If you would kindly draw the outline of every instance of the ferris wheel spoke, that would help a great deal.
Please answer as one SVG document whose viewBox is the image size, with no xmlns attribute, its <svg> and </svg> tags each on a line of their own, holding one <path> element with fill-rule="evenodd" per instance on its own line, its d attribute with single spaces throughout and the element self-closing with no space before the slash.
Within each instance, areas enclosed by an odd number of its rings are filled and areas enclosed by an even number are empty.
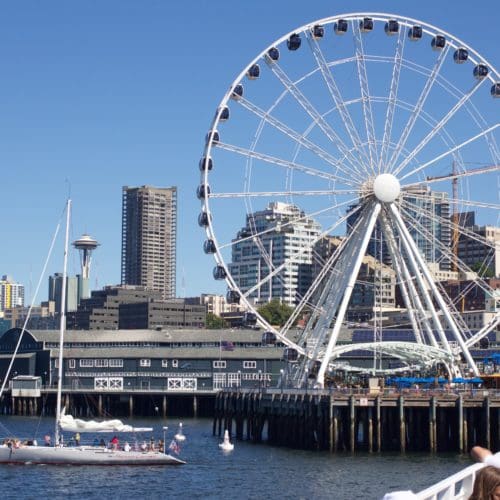
<svg viewBox="0 0 500 500">
<path fill-rule="evenodd" d="M 441 129 L 455 114 L 471 97 L 480 87 L 486 79 L 484 79 L 475 83 L 475 84 L 470 91 L 462 96 L 462 97 L 449 111 L 418 145 L 411 152 L 394 171 L 394 175 L 399 174 L 408 164 L 431 140 Z"/>
<path fill-rule="evenodd" d="M 298 218 L 294 218 L 280 225 L 281 229 L 285 228 L 299 222 L 301 222 L 309 218 L 316 217 L 332 211 L 337 210 L 342 207 L 349 206 L 358 201 L 358 197 L 352 199 L 346 200 L 327 207 L 312 213 L 306 214 Z M 273 226 L 271 228 L 260 231 L 254 231 L 251 235 L 244 237 L 235 239 L 229 243 L 219 245 L 220 250 L 229 247 L 231 247 L 239 243 L 256 238 L 259 238 L 266 234 L 270 233 L 276 230 Z"/>
<path fill-rule="evenodd" d="M 346 158 L 354 169 L 361 175 L 366 174 L 366 167 L 361 163 L 359 159 L 354 156 L 338 135 L 313 105 L 305 96 L 296 85 L 288 76 L 285 72 L 276 62 L 269 66 L 275 75 L 289 92 L 318 126 L 326 136 Z"/>
<path fill-rule="evenodd" d="M 340 115 L 344 126 L 358 155 L 362 155 L 366 163 L 369 163 L 369 159 L 355 125 L 349 112 L 339 89 L 322 51 L 318 43 L 310 34 L 307 38 L 309 44 L 330 94 Z"/>
<path fill-rule="evenodd" d="M 356 58 L 362 101 L 362 105 L 370 157 L 370 165 L 372 173 L 381 173 L 376 171 L 376 166 L 378 162 L 378 157 L 374 121 L 371 104 L 371 99 L 368 82 L 368 78 L 362 37 L 360 27 L 356 21 L 351 22 L 353 31 L 356 50 Z"/>
<path fill-rule="evenodd" d="M 236 153 L 246 157 L 261 160 L 265 162 L 296 171 L 299 171 L 313 176 L 323 178 L 335 182 L 339 181 L 348 185 L 357 185 L 347 178 L 306 166 L 280 158 L 255 151 L 230 144 L 218 142 L 217 147 L 221 149 Z"/>
<path fill-rule="evenodd" d="M 462 205 L 471 206 L 479 208 L 489 208 L 495 210 L 500 210 L 500 204 L 497 204 L 472 200 L 468 199 L 455 199 L 451 198 L 447 201 L 451 204 L 456 205 Z M 411 193 L 409 196 L 420 199 L 428 199 L 428 197 L 421 195 Z"/>
<path fill-rule="evenodd" d="M 398 35 L 396 46 L 392 76 L 389 94 L 389 100 L 386 113 L 383 138 L 382 143 L 378 166 L 378 172 L 386 171 L 387 167 L 388 153 L 388 149 L 391 141 L 392 129 L 394 119 L 394 115 L 397 99 L 403 56 L 405 40 L 405 30 L 400 28 Z M 382 165 L 384 161 L 386 165 Z"/>
<path fill-rule="evenodd" d="M 402 152 L 410 135 L 412 130 L 420 115 L 430 92 L 438 76 L 444 62 L 448 54 L 449 46 L 448 46 L 443 50 L 441 51 L 435 63 L 432 71 L 428 78 L 420 95 L 414 109 L 409 118 L 388 163 L 388 171 L 393 171 L 394 166 Z"/>
<path fill-rule="evenodd" d="M 404 179 L 417 173 L 421 171 L 425 168 L 457 151 L 480 138 L 489 134 L 495 130 L 500 125 L 498 123 L 484 130 L 480 133 L 468 139 L 460 144 L 453 147 L 440 155 L 425 163 L 411 170 L 404 175 L 400 177 L 400 180 L 404 180 Z M 402 163 L 401 169 L 404 168 Z M 400 171 L 396 171 L 395 174 L 396 174 Z M 485 173 L 483 171 L 479 173 Z"/>
<path fill-rule="evenodd" d="M 457 255 L 453 253 L 452 249 L 441 241 L 441 239 L 432 234 L 421 222 L 416 219 L 412 213 L 415 207 L 410 203 L 405 203 L 402 209 L 402 212 L 405 216 L 406 222 L 421 235 L 421 236 L 430 241 L 440 250 L 445 259 L 456 264 L 459 271 L 465 274 L 473 272 L 471 268 L 461 259 Z M 478 286 L 488 293 L 494 293 L 492 288 L 483 280 L 479 278 L 477 281 Z"/>
<path fill-rule="evenodd" d="M 425 184 L 425 185 L 442 182 L 444 181 L 447 182 L 473 176 L 491 173 L 500 170 L 500 165 L 494 165 L 487 167 L 461 171 L 456 173 L 438 176 L 427 176 L 425 180 L 420 181 L 408 184 L 405 184 L 401 186 L 403 190 L 407 188 L 412 187 L 419 185 Z M 404 179 L 404 177 L 400 179 Z"/>
<path fill-rule="evenodd" d="M 343 167 L 343 158 L 339 159 L 332 156 L 323 149 L 299 133 L 295 131 L 254 104 L 247 100 L 242 98 L 239 102 L 241 105 L 262 119 L 267 123 L 286 135 L 294 141 L 315 154 L 329 164 L 333 166 L 346 175 L 354 180 L 361 182 L 363 181 L 363 176 L 359 174 L 357 170 L 349 170 Z"/>
<path fill-rule="evenodd" d="M 333 224 L 317 236 L 307 245 L 306 245 L 297 252 L 287 259 L 284 259 L 283 263 L 277 267 L 268 274 L 258 283 L 245 292 L 243 295 L 246 299 L 255 291 L 270 280 L 287 267 L 305 254 L 310 252 L 312 247 L 321 239 L 325 237 L 340 225 L 348 218 L 345 216 L 340 218 Z"/>
<path fill-rule="evenodd" d="M 240 198 L 263 197 L 279 197 L 302 196 L 323 196 L 327 195 L 331 196 L 349 194 L 355 194 L 359 192 L 356 188 L 352 190 L 336 190 L 306 191 L 294 191 L 290 190 L 286 191 L 260 192 L 254 192 L 250 191 L 238 192 L 211 193 L 207 196 L 210 198 Z"/>
</svg>

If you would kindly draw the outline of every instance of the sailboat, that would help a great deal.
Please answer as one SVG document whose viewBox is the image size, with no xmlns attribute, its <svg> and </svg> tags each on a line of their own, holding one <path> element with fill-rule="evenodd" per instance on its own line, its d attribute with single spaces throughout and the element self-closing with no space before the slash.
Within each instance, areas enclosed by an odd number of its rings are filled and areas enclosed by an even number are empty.
<svg viewBox="0 0 500 500">
<path fill-rule="evenodd" d="M 66 320 L 65 315 L 65 309 L 67 265 L 71 200 L 68 200 L 66 210 L 66 228 L 62 290 L 59 348 L 58 378 L 56 412 L 55 435 L 53 447 L 47 442 L 45 447 L 37 444 L 29 445 L 23 445 L 18 441 L 8 441 L 0 446 L 0 463 L 19 464 L 76 465 L 177 465 L 186 463 L 164 451 L 154 450 L 129 449 L 129 445 L 120 450 L 116 445 L 113 449 L 97 446 L 84 446 L 66 447 L 62 445 L 62 438 L 61 431 L 96 433 L 151 432 L 153 428 L 137 428 L 127 425 L 116 419 L 101 422 L 80 420 L 65 414 L 65 410 L 61 405 L 63 366 L 64 337 Z"/>
</svg>

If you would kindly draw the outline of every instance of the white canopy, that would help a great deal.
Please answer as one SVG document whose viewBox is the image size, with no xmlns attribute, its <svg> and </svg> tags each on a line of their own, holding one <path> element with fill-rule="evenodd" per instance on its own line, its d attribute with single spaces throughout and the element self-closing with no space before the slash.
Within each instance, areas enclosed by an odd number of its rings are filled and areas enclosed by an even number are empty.
<svg viewBox="0 0 500 500">
<path fill-rule="evenodd" d="M 62 430 L 72 432 L 107 432 L 111 433 L 132 432 L 149 432 L 153 430 L 151 427 L 134 427 L 129 425 L 123 424 L 121 420 L 115 419 L 98 422 L 93 420 L 88 421 L 77 419 L 70 415 L 66 415 L 63 409 L 59 423 Z"/>
</svg>

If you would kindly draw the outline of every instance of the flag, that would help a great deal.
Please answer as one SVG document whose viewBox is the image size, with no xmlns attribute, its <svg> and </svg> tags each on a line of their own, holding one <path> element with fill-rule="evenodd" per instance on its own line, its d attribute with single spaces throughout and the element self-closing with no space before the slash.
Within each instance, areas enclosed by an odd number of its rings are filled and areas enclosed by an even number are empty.
<svg viewBox="0 0 500 500">
<path fill-rule="evenodd" d="M 228 351 L 234 351 L 234 344 L 230 341 L 221 341 L 221 350 Z"/>
<path fill-rule="evenodd" d="M 178 444 L 175 439 L 173 440 L 172 440 L 168 448 L 169 450 L 178 455 L 179 455 L 180 451 L 180 448 Z"/>
</svg>

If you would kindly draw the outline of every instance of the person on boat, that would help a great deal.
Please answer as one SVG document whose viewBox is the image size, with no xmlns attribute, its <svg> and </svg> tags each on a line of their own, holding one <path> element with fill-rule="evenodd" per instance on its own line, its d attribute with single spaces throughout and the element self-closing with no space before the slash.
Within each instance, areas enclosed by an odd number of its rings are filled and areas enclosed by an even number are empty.
<svg viewBox="0 0 500 500">
<path fill-rule="evenodd" d="M 479 446 L 474 446 L 471 450 L 471 457 L 478 462 L 482 462 L 488 465 L 500 468 L 500 452 L 493 454 L 489 449 Z"/>
<path fill-rule="evenodd" d="M 106 448 L 106 446 L 105 442 L 103 438 L 102 437 L 99 443 L 99 446 L 103 448 Z"/>
<path fill-rule="evenodd" d="M 123 449 L 125 452 L 129 452 L 131 449 L 131 448 L 128 442 L 125 442 Z"/>
<path fill-rule="evenodd" d="M 117 436 L 116 435 L 111 439 L 110 443 L 113 450 L 117 450 L 119 445 L 119 440 Z"/>
<path fill-rule="evenodd" d="M 99 447 L 99 441 L 97 437 L 93 440 L 93 446 L 95 447 Z"/>
<path fill-rule="evenodd" d="M 147 445 L 146 441 L 143 441 L 143 442 L 140 446 L 141 451 L 147 451 Z"/>
<path fill-rule="evenodd" d="M 500 500 L 500 469 L 494 466 L 485 466 L 477 472 L 473 487 L 473 491 L 468 500 Z"/>
<path fill-rule="evenodd" d="M 77 432 L 74 436 L 75 445 L 78 446 L 80 445 L 80 441 L 81 437 L 79 432 Z"/>
<path fill-rule="evenodd" d="M 50 435 L 46 434 L 44 437 L 44 440 L 45 446 L 51 446 L 51 439 Z"/>
</svg>

